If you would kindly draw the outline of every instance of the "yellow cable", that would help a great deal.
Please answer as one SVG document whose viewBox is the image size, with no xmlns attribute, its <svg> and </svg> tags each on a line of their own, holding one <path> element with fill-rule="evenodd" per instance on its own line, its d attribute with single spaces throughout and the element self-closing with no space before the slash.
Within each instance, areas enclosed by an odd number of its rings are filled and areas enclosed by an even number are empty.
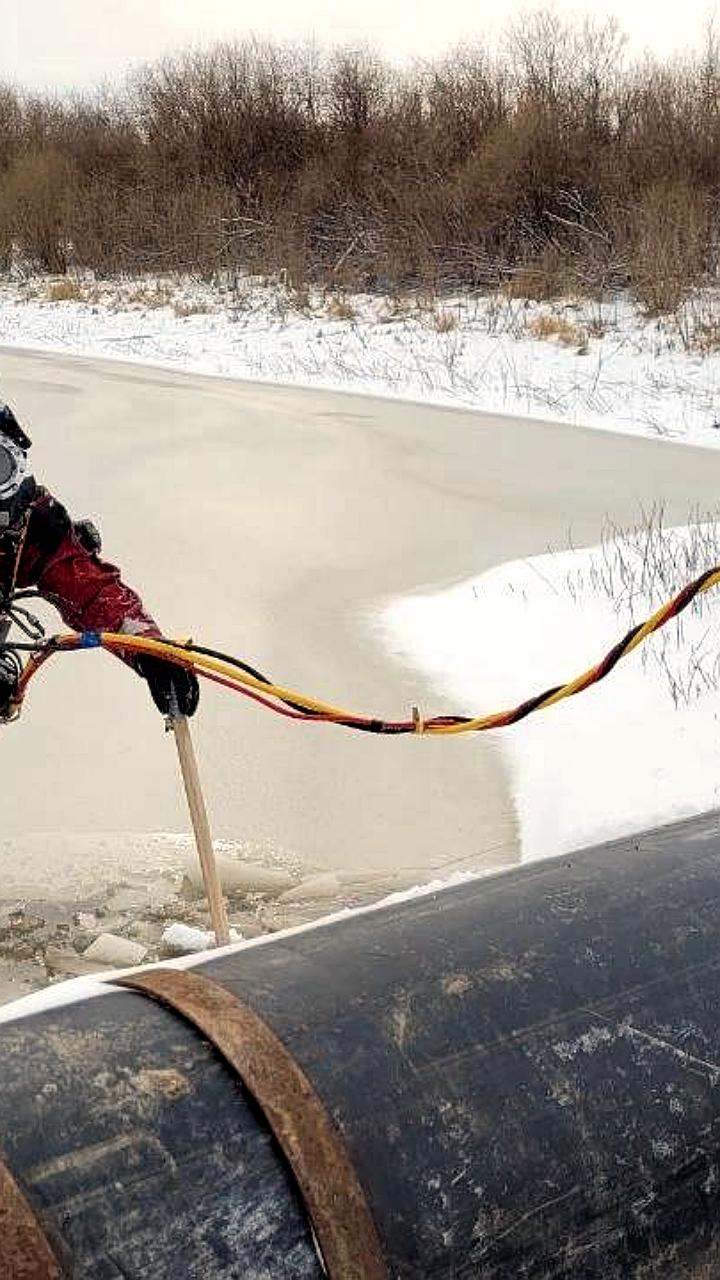
<svg viewBox="0 0 720 1280">
<path fill-rule="evenodd" d="M 219 675 L 235 683 L 333 720 L 367 721 L 368 717 L 346 711 L 283 686 L 263 681 L 235 665 L 179 645 L 145 636 L 130 636 L 122 633 L 100 632 L 99 637 L 101 647 L 120 654 L 145 652 Z M 503 711 L 453 724 L 432 724 L 413 712 L 416 733 L 428 735 L 451 735 L 503 727 L 516 709 L 509 708 Z M 677 613 L 676 598 L 656 610 L 642 625 L 623 649 L 623 657 L 635 649 Z M 584 690 L 598 678 L 602 663 L 590 668 L 543 699 L 534 709 L 546 709 Z M 28 662 L 19 683 L 20 699 L 33 675 L 52 652 L 50 648 Z M 53 638 L 52 647 L 59 649 L 78 648 L 78 633 L 66 633 Z M 701 586 L 696 588 L 695 594 L 705 593 L 720 584 L 720 569 L 715 569 Z"/>
<path fill-rule="evenodd" d="M 282 686 L 267 683 L 232 665 L 206 655 L 194 653 L 182 647 L 148 637 L 129 637 L 120 633 L 100 632 L 102 647 L 118 648 L 132 652 L 148 652 L 176 660 L 188 666 L 201 668 L 213 671 L 265 694 L 295 703 L 317 713 L 334 717 L 355 719 L 360 718 L 354 713 L 342 710 Z M 61 637 L 61 641 L 74 641 L 76 637 L 72 634 Z"/>
</svg>

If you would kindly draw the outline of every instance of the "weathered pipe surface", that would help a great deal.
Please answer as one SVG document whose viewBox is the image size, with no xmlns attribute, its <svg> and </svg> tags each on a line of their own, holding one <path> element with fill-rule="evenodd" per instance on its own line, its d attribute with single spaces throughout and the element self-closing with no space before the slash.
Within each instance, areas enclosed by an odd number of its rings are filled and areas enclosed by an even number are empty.
<svg viewBox="0 0 720 1280">
<path fill-rule="evenodd" d="M 212 960 L 193 970 L 213 977 L 266 1020 L 308 1077 L 344 1138 L 372 1209 L 390 1278 L 537 1278 L 714 1277 L 720 1275 L 720 821 L 713 817 L 478 881 Z M 319 1277 L 321 1273 L 298 1194 L 262 1117 L 224 1063 L 190 1025 L 144 995 L 124 991 L 0 1027 L 0 1142 L 10 1168 L 54 1238 L 63 1240 L 70 1274 L 84 1278 Z"/>
</svg>

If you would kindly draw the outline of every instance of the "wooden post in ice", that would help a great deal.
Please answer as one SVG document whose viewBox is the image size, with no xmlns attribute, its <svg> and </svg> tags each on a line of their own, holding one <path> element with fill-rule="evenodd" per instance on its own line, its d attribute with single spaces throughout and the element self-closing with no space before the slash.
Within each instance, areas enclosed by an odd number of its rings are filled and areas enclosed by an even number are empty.
<svg viewBox="0 0 720 1280">
<path fill-rule="evenodd" d="M 194 832 L 204 885 L 217 945 L 227 945 L 230 941 L 228 918 L 217 869 L 207 813 L 202 792 L 198 768 L 187 718 L 180 714 L 172 714 L 169 718 L 169 725 L 174 733 L 185 790 Z"/>
</svg>

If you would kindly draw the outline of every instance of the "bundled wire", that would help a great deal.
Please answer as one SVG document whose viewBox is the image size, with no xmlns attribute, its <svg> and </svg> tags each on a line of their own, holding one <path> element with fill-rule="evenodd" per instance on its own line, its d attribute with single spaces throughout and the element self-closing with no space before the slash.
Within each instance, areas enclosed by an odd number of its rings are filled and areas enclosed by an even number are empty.
<svg viewBox="0 0 720 1280">
<path fill-rule="evenodd" d="M 550 688 L 513 708 L 480 717 L 460 716 L 438 716 L 423 720 L 415 709 L 412 719 L 392 721 L 354 714 L 277 684 L 247 663 L 219 651 L 188 642 L 182 643 L 148 637 L 106 632 L 71 633 L 55 636 L 45 642 L 12 647 L 33 650 L 19 680 L 17 706 L 21 704 L 30 682 L 42 665 L 55 653 L 88 648 L 101 648 L 131 662 L 134 655 L 145 653 L 193 669 L 198 675 L 249 698 L 285 717 L 305 722 L 330 723 L 365 732 L 394 735 L 411 734 L 447 735 L 496 729 L 515 724 L 534 712 L 548 708 L 587 689 L 605 679 L 620 661 L 689 606 L 695 598 L 720 584 L 720 566 L 708 570 L 642 623 L 635 626 L 594 666 L 567 683 Z"/>
</svg>

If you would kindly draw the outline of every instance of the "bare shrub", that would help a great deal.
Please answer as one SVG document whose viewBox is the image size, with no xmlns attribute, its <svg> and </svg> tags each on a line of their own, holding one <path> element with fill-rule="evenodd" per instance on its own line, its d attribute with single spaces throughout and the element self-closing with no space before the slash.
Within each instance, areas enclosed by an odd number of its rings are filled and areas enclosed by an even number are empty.
<svg viewBox="0 0 720 1280">
<path fill-rule="evenodd" d="M 53 274 L 80 265 L 102 275 L 183 270 L 209 278 L 257 275 L 284 280 L 292 291 L 318 285 L 340 297 L 353 290 L 439 294 L 504 287 L 508 297 L 547 301 L 576 294 L 601 298 L 608 289 L 631 286 L 649 315 L 676 309 L 689 287 L 717 276 L 720 259 L 717 225 L 720 161 L 720 54 L 711 28 L 700 54 L 680 60 L 627 60 L 623 36 L 614 22 L 572 21 L 542 10 L 513 22 L 499 53 L 468 45 L 438 60 L 397 69 L 366 48 L 323 54 L 311 46 L 290 47 L 249 40 L 163 60 L 131 75 L 124 89 L 55 100 L 0 87 L 0 270 L 8 270 L 15 247 Z"/>
<path fill-rule="evenodd" d="M 550 245 L 534 259 L 517 268 L 503 286 L 503 292 L 510 298 L 525 298 L 537 301 L 551 301 L 558 298 L 565 297 L 574 292 L 577 286 L 577 280 L 566 257 Z"/>
<path fill-rule="evenodd" d="M 230 262 L 228 220 L 234 206 L 228 194 L 219 189 L 192 183 L 183 188 L 142 181 L 117 187 L 101 181 L 88 184 L 76 194 L 68 220 L 76 265 L 93 268 L 100 275 L 176 270 L 196 273 L 209 280 Z"/>
<path fill-rule="evenodd" d="M 709 225 L 707 202 L 703 195 L 693 191 L 683 182 L 657 182 L 647 190 L 632 215 L 631 276 L 635 293 L 648 315 L 660 315 L 676 311 L 690 290 L 702 277 L 705 264 Z"/>
<path fill-rule="evenodd" d="M 9 165 L 0 188 L 0 221 L 17 240 L 22 251 L 42 268 L 52 273 L 64 273 L 68 264 L 67 248 L 68 240 L 67 209 L 75 178 L 71 162 L 59 150 L 43 147 L 18 154 Z"/>
</svg>

